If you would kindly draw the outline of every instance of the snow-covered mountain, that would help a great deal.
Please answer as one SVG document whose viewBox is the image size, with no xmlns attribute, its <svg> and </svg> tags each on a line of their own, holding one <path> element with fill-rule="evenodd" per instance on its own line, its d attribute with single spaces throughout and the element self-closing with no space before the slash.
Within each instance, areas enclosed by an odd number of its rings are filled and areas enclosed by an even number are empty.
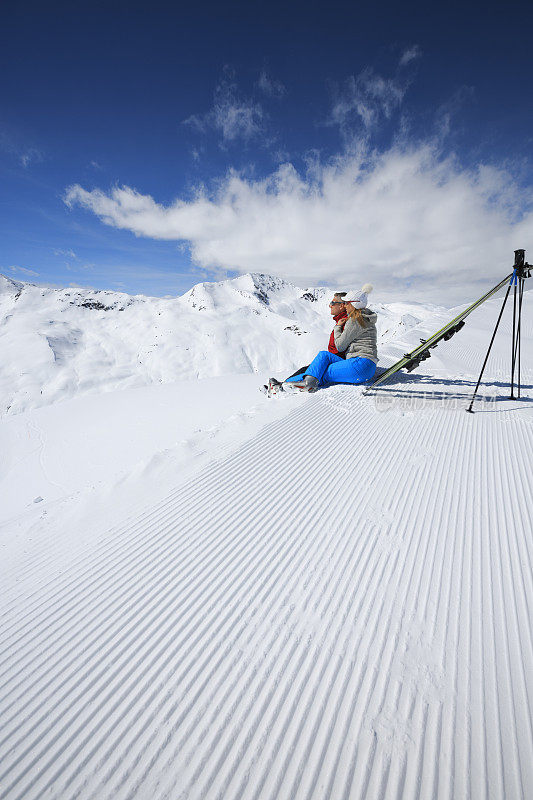
<svg viewBox="0 0 533 800">
<path fill-rule="evenodd" d="M 16 413 L 76 396 L 179 380 L 258 372 L 283 375 L 308 362 L 317 351 L 326 347 L 332 325 L 327 303 L 332 291 L 323 287 L 301 289 L 281 279 L 261 274 L 248 274 L 235 279 L 196 285 L 182 297 L 160 299 L 115 292 L 68 288 L 62 289 L 44 288 L 0 276 L 0 346 L 3 356 L 0 363 L 0 415 Z M 423 320 L 435 311 L 437 307 L 395 303 L 373 305 L 378 314 L 378 331 L 382 341 L 387 341 Z"/>
</svg>

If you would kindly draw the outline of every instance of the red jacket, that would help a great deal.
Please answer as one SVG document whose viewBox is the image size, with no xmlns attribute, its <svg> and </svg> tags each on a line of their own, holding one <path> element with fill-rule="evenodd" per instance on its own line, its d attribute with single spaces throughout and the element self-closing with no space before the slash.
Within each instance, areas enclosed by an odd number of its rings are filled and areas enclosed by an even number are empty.
<svg viewBox="0 0 533 800">
<path fill-rule="evenodd" d="M 335 345 L 334 336 L 334 331 L 332 331 L 330 337 L 328 347 L 328 351 L 337 354 L 342 355 L 342 353 L 339 353 Z M 333 317 L 336 324 L 343 319 L 347 319 L 347 314 L 343 313 Z"/>
</svg>

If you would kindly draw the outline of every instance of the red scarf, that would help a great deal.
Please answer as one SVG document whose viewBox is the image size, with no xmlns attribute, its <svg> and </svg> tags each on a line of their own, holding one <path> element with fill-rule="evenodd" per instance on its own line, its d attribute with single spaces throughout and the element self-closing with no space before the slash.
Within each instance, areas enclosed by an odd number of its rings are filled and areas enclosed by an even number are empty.
<svg viewBox="0 0 533 800">
<path fill-rule="evenodd" d="M 328 347 L 328 351 L 340 355 L 335 345 L 334 336 L 334 331 L 332 331 L 330 337 Z M 347 314 L 344 312 L 340 314 L 333 317 L 336 324 L 343 319 L 347 319 Z"/>
</svg>

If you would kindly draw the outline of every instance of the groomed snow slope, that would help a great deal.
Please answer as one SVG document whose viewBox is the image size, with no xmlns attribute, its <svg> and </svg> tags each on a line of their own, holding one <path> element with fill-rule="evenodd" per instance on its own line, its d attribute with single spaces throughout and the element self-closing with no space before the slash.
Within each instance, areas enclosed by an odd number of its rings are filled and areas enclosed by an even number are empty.
<svg viewBox="0 0 533 800">
<path fill-rule="evenodd" d="M 134 512 L 126 497 L 142 500 L 143 479 L 135 475 L 120 500 L 121 520 L 111 528 L 104 522 L 108 508 L 117 520 L 116 493 L 97 495 L 82 516 L 67 516 L 77 498 L 35 512 L 17 551 L 5 564 L 2 628 L 2 796 L 10 798 L 247 798 L 334 798 L 526 798 L 533 784 L 532 483 L 533 426 L 530 297 L 526 294 L 523 339 L 523 400 L 506 401 L 510 319 L 505 319 L 474 416 L 465 412 L 501 300 L 489 302 L 452 341 L 441 345 L 417 372 L 402 376 L 384 392 L 364 396 L 362 388 L 336 387 L 310 395 L 271 401 L 260 399 L 266 414 L 277 413 L 247 438 L 180 479 L 165 497 Z M 382 351 L 384 366 L 442 324 L 438 314 Z"/>
</svg>

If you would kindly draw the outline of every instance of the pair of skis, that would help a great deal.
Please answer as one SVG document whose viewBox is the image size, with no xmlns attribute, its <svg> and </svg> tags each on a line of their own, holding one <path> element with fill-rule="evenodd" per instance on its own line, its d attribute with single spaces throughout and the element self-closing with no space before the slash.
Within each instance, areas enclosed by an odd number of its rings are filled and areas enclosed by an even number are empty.
<svg viewBox="0 0 533 800">
<path fill-rule="evenodd" d="M 410 352 L 405 354 L 401 359 L 378 376 L 370 385 L 367 392 L 383 383 L 400 369 L 405 369 L 409 372 L 418 367 L 420 363 L 430 357 L 430 350 L 434 348 L 442 341 L 447 341 L 465 325 L 464 320 L 478 307 L 495 294 L 513 278 L 515 271 L 513 271 L 492 289 L 458 315 L 447 324 L 427 339 L 421 339 L 421 344 Z"/>
</svg>

